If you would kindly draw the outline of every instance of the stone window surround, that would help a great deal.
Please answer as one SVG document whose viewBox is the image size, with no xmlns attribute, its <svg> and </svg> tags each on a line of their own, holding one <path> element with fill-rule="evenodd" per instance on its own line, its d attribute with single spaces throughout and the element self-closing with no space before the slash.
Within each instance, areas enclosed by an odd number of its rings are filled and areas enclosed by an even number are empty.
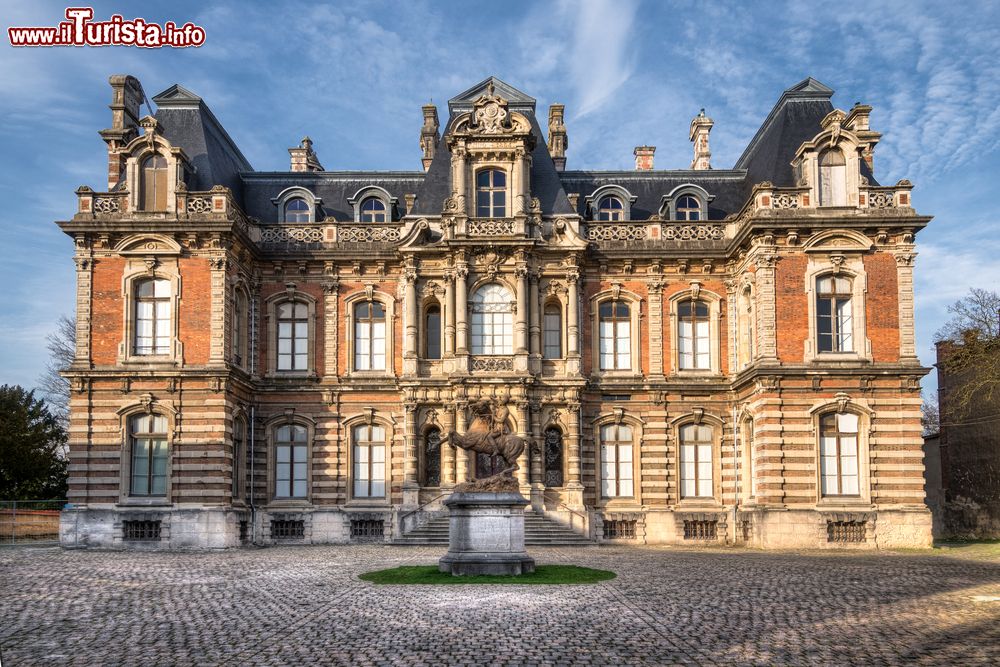
<svg viewBox="0 0 1000 667">
<path fill-rule="evenodd" d="M 567 310 L 566 305 L 558 295 L 551 295 L 543 297 L 540 310 L 541 320 L 539 324 L 541 348 L 540 353 L 544 362 L 554 362 L 566 359 L 568 342 Z M 545 311 L 547 307 L 553 305 L 559 308 L 560 333 L 560 357 L 546 357 L 544 353 L 545 345 Z"/>
<path fill-rule="evenodd" d="M 642 316 L 641 310 L 644 299 L 636 293 L 620 288 L 613 287 L 599 292 L 591 297 L 591 340 L 595 343 L 591 345 L 592 355 L 592 375 L 598 378 L 637 378 L 642 377 L 641 341 L 642 337 L 640 328 Z M 600 318 L 599 307 L 604 302 L 616 300 L 629 304 L 630 312 L 630 352 L 631 368 L 626 370 L 620 369 L 601 369 L 600 362 Z"/>
<path fill-rule="evenodd" d="M 296 290 L 294 283 L 288 283 L 285 290 L 271 295 L 265 299 L 264 306 L 267 334 L 266 377 L 308 377 L 316 374 L 316 368 L 315 355 L 317 342 L 316 331 L 316 314 L 317 304 L 315 298 L 307 293 Z M 298 301 L 306 304 L 308 311 L 308 327 L 307 368 L 303 370 L 277 370 L 277 347 L 278 325 L 277 309 L 278 305 L 288 301 Z"/>
<path fill-rule="evenodd" d="M 418 351 L 418 357 L 424 361 L 439 362 L 444 358 L 445 344 L 445 305 L 442 300 L 435 296 L 427 296 L 420 301 L 418 335 L 417 347 Z M 426 356 L 428 332 L 427 331 L 427 321 L 428 309 L 437 306 L 440 320 L 439 326 L 440 330 L 440 356 L 435 359 L 431 359 Z"/>
<path fill-rule="evenodd" d="M 722 443 L 725 424 L 724 420 L 697 407 L 694 411 L 680 415 L 670 420 L 670 435 L 674 450 L 672 458 L 674 469 L 674 502 L 680 507 L 710 507 L 714 508 L 721 507 L 722 489 Z M 681 498 L 681 447 L 682 443 L 680 435 L 681 428 L 689 424 L 706 425 L 711 427 L 713 431 L 712 460 L 712 483 L 713 495 L 709 497 Z"/>
<path fill-rule="evenodd" d="M 670 295 L 668 302 L 668 308 L 671 332 L 670 343 L 671 376 L 717 376 L 722 374 L 721 365 L 721 347 L 722 343 L 721 332 L 721 320 L 723 316 L 723 298 L 716 293 L 702 289 L 700 281 L 692 280 L 689 288 Z M 708 304 L 709 308 L 710 365 L 708 369 L 680 369 L 680 337 L 678 307 L 679 303 L 692 299 L 702 301 Z"/>
<path fill-rule="evenodd" d="M 173 476 L 172 471 L 176 440 L 176 425 L 177 411 L 170 402 L 156 400 L 149 394 L 144 394 L 138 402 L 128 403 L 117 411 L 120 423 L 120 437 L 121 441 L 119 475 L 119 506 L 168 506 L 172 504 Z M 132 440 L 129 422 L 133 416 L 149 414 L 164 416 L 167 421 L 167 459 L 166 482 L 167 494 L 163 496 L 131 496 L 131 480 Z"/>
<path fill-rule="evenodd" d="M 235 278 L 231 284 L 232 296 L 230 300 L 231 316 L 230 321 L 233 325 L 233 329 L 229 333 L 228 355 L 234 365 L 245 370 L 250 367 L 250 358 L 251 352 L 249 342 L 254 324 L 251 320 L 251 302 L 252 296 L 243 278 Z M 232 344 L 232 340 L 235 336 L 235 328 L 237 321 L 236 313 L 241 295 L 243 308 L 240 321 L 241 329 L 238 349 Z"/>
<path fill-rule="evenodd" d="M 297 224 L 308 224 L 317 222 L 316 212 L 318 207 L 322 205 L 322 199 L 318 197 L 309 189 L 301 186 L 292 186 L 279 193 L 276 197 L 271 199 L 272 203 L 277 206 L 277 220 L 281 223 L 285 223 L 285 207 L 289 200 L 297 198 L 304 199 L 309 206 L 309 219 L 307 223 L 294 223 Z"/>
<path fill-rule="evenodd" d="M 709 203 L 714 200 L 715 196 L 708 193 L 705 189 L 698 185 L 689 183 L 677 186 L 669 193 L 662 197 L 658 213 L 663 220 L 677 221 L 676 203 L 682 196 L 692 196 L 699 202 L 700 208 L 699 222 L 707 221 L 709 217 Z"/>
<path fill-rule="evenodd" d="M 123 325 L 124 339 L 119 343 L 118 354 L 118 363 L 127 366 L 148 365 L 173 366 L 183 366 L 183 345 L 179 337 L 180 306 L 182 282 L 175 258 L 156 259 L 153 268 L 149 268 L 146 260 L 135 258 L 128 258 L 122 280 L 122 293 L 124 306 Z M 160 279 L 169 281 L 171 290 L 171 339 L 170 352 L 165 355 L 139 355 L 134 352 L 136 329 L 136 284 L 145 279 Z"/>
<path fill-rule="evenodd" d="M 593 460 L 595 461 L 595 509 L 631 508 L 642 505 L 641 453 L 644 436 L 645 421 L 639 417 L 625 413 L 624 407 L 614 406 L 611 410 L 603 412 L 591 422 L 594 446 Z M 601 460 L 603 443 L 601 436 L 601 427 L 615 423 L 629 426 L 632 430 L 633 446 L 632 453 L 633 475 L 633 496 L 607 498 L 602 495 L 602 477 Z M 564 475 L 567 456 L 564 456 Z"/>
<path fill-rule="evenodd" d="M 446 430 L 434 422 L 427 421 L 419 428 L 418 437 L 418 454 L 417 467 L 421 488 L 440 488 L 427 486 L 426 481 L 426 439 L 431 431 L 437 430 L 441 436 Z M 444 461 L 443 450 L 446 445 L 442 440 L 439 445 L 439 472 L 442 482 L 444 477 Z M 386 462 L 387 476 L 390 463 L 390 457 L 388 456 L 390 451 L 389 443 L 387 441 L 387 458 Z M 387 490 L 389 488 L 387 479 Z"/>
<path fill-rule="evenodd" d="M 394 197 L 386 190 L 379 186 L 371 185 L 360 188 L 353 196 L 348 198 L 348 203 L 353 207 L 354 223 L 362 223 L 362 214 L 361 207 L 363 202 L 367 199 L 373 197 L 381 201 L 385 205 L 386 223 L 364 223 L 367 224 L 386 224 L 391 222 L 396 218 L 395 214 L 398 203 L 398 198 Z"/>
<path fill-rule="evenodd" d="M 736 313 L 735 324 L 736 336 L 735 347 L 736 353 L 734 358 L 736 369 L 741 370 L 752 364 L 757 354 L 756 325 L 756 297 L 754 285 L 747 283 L 741 285 L 735 296 L 735 307 Z"/>
<path fill-rule="evenodd" d="M 307 415 L 296 414 L 293 408 L 271 418 L 264 423 L 267 467 L 267 510 L 288 507 L 303 507 L 312 504 L 313 478 L 313 463 L 315 440 L 316 422 Z M 278 428 L 286 425 L 298 425 L 306 428 L 306 498 L 276 498 L 276 432 Z"/>
<path fill-rule="evenodd" d="M 841 361 L 872 361 L 871 340 L 867 337 L 866 314 L 867 275 L 861 250 L 854 249 L 833 250 L 826 256 L 822 256 L 814 252 L 809 254 L 805 274 L 805 288 L 807 297 L 808 319 L 808 336 L 804 343 L 804 362 L 814 362 Z M 845 277 L 851 280 L 852 288 L 851 301 L 853 350 L 849 352 L 818 352 L 818 340 L 816 302 L 817 294 L 816 289 L 817 279 L 827 275 Z"/>
<path fill-rule="evenodd" d="M 745 409 L 740 415 L 738 423 L 740 443 L 739 449 L 741 458 L 739 479 L 741 484 L 739 490 L 742 503 L 756 503 L 756 497 L 753 478 L 759 470 L 756 461 L 757 454 L 755 425 L 756 421 L 750 411 Z"/>
<path fill-rule="evenodd" d="M 369 409 L 362 414 L 355 415 L 344 420 L 343 426 L 346 442 L 345 455 L 347 470 L 346 507 L 369 507 L 376 506 L 382 508 L 391 506 L 392 485 L 393 481 L 392 467 L 395 438 L 395 422 L 389 417 L 377 415 L 374 409 Z M 354 497 L 354 427 L 366 425 L 378 425 L 383 427 L 385 431 L 385 486 L 386 492 L 384 497 Z"/>
<path fill-rule="evenodd" d="M 344 338 L 346 346 L 347 377 L 395 377 L 395 309 L 396 299 L 388 293 L 373 290 L 369 291 L 360 290 L 345 296 L 343 319 L 345 326 L 345 334 Z M 354 369 L 355 326 L 355 318 L 354 314 L 355 306 L 363 301 L 379 302 L 384 306 L 386 323 L 385 332 L 385 369 L 360 371 Z"/>
<path fill-rule="evenodd" d="M 809 410 L 814 444 L 815 470 L 814 477 L 816 502 L 819 509 L 827 509 L 845 507 L 855 508 L 860 505 L 865 506 L 871 505 L 871 488 L 870 439 L 873 432 L 874 412 L 868 406 L 866 401 L 852 399 L 846 394 L 840 393 L 833 399 L 821 399 Z M 858 476 L 859 496 L 822 496 L 822 477 L 820 445 L 820 419 L 827 414 L 849 412 L 858 416 Z"/>
<path fill-rule="evenodd" d="M 597 220 L 598 212 L 598 206 L 601 199 L 606 196 L 614 196 L 621 200 L 623 205 L 622 220 L 617 222 L 626 222 L 631 220 L 631 207 L 637 200 L 637 196 L 632 194 L 623 186 L 615 184 L 606 184 L 597 188 L 589 195 L 585 196 L 585 215 L 587 220 L 595 222 L 605 222 Z"/>
<path fill-rule="evenodd" d="M 480 173 L 493 170 L 503 172 L 505 179 L 505 218 L 514 218 L 512 188 L 512 177 L 517 166 L 515 161 L 490 160 L 476 161 L 472 168 L 469 186 L 468 208 L 467 215 L 473 218 L 478 218 L 478 189 L 477 180 Z"/>
<path fill-rule="evenodd" d="M 243 481 L 239 486 L 239 494 L 231 499 L 234 505 L 245 505 L 247 490 L 247 459 L 253 455 L 249 450 L 251 424 L 246 408 L 240 404 L 233 410 L 228 439 L 231 445 L 235 448 L 235 435 L 237 422 L 242 422 L 243 430 L 243 441 L 242 450 L 237 460 L 237 468 L 231 471 L 236 476 Z"/>
<path fill-rule="evenodd" d="M 145 134 L 133 140 L 126 149 L 133 151 L 126 161 L 126 173 L 125 184 L 128 190 L 128 203 L 130 212 L 147 213 L 141 204 L 142 190 L 141 184 L 142 176 L 142 165 L 147 158 L 157 155 L 165 158 L 167 162 L 167 191 L 165 211 L 149 211 L 149 213 L 176 213 L 177 185 L 183 181 L 186 160 L 181 149 L 172 148 L 164 138 L 156 132 L 151 146 Z"/>
<path fill-rule="evenodd" d="M 544 485 L 545 471 L 545 433 L 550 430 L 557 430 L 560 434 L 563 486 L 559 487 L 544 487 L 549 488 L 561 489 L 565 488 L 569 478 L 569 470 L 567 445 L 569 436 L 567 427 L 557 418 L 548 420 L 542 427 L 541 432 L 541 450 L 540 454 L 541 458 L 542 482 Z M 600 485 L 599 472 L 598 472 L 598 489 Z M 598 427 L 598 436 L 600 431 Z"/>
</svg>

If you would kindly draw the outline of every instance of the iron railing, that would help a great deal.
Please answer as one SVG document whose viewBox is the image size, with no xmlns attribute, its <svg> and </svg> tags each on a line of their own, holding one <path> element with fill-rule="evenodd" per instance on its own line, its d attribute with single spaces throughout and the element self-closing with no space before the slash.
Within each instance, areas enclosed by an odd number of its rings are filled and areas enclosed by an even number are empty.
<svg viewBox="0 0 1000 667">
<path fill-rule="evenodd" d="M 59 543 L 59 527 L 60 511 L 67 502 L 62 499 L 55 500 L 0 500 L 0 546 L 32 544 L 37 545 Z"/>
</svg>

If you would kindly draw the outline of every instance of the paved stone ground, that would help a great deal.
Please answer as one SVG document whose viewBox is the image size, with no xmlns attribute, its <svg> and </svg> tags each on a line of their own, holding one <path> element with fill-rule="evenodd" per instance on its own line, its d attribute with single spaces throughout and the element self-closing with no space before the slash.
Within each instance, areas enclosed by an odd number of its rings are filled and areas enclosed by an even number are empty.
<svg viewBox="0 0 1000 667">
<path fill-rule="evenodd" d="M 747 550 L 601 547 L 532 549 L 539 563 L 563 562 L 616 570 L 617 580 L 584 586 L 378 586 L 357 580 L 359 573 L 402 564 L 434 564 L 441 550 L 427 547 L 349 546 L 341 547 L 290 547 L 197 554 L 84 552 L 45 548 L 0 549 L 0 645 L 4 667 L 19 665 L 482 665 L 542 665 L 793 664 L 797 665 L 1000 664 L 1000 553 L 956 549 L 945 553 L 765 552 Z"/>
</svg>

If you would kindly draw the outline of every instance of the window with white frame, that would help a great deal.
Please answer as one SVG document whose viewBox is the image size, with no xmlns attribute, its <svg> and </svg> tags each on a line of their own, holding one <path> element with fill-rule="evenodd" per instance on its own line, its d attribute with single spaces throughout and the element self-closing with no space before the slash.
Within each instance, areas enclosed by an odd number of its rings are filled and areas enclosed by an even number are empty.
<svg viewBox="0 0 1000 667">
<path fill-rule="evenodd" d="M 613 196 L 606 196 L 599 199 L 597 214 L 597 220 L 602 221 L 619 221 L 624 220 L 624 206 L 623 202 L 619 197 Z"/>
<path fill-rule="evenodd" d="M 384 305 L 378 301 L 364 301 L 354 306 L 354 369 L 358 371 L 386 370 L 386 318 Z"/>
<path fill-rule="evenodd" d="M 847 206 L 846 179 L 846 165 L 844 154 L 838 149 L 824 151 L 819 158 L 819 206 Z"/>
<path fill-rule="evenodd" d="M 713 496 L 713 463 L 712 459 L 713 443 L 713 429 L 709 426 L 698 424 L 687 424 L 680 428 L 681 498 L 704 498 Z"/>
<path fill-rule="evenodd" d="M 506 217 L 506 173 L 497 169 L 487 169 L 476 173 L 476 217 Z"/>
<path fill-rule="evenodd" d="M 543 317 L 543 358 L 548 359 L 558 359 L 562 357 L 562 318 L 560 304 L 550 302 L 545 305 Z"/>
<path fill-rule="evenodd" d="M 852 352 L 854 348 L 853 341 L 852 288 L 851 278 L 840 276 L 828 275 L 818 277 L 816 281 L 816 314 L 817 348 L 819 352 Z"/>
<path fill-rule="evenodd" d="M 353 427 L 353 497 L 358 498 L 385 498 L 386 482 L 385 476 L 386 446 L 386 432 L 383 426 L 376 424 L 364 424 Z"/>
<path fill-rule="evenodd" d="M 130 483 L 130 495 L 140 497 L 167 495 L 167 480 L 168 458 L 167 431 L 168 426 L 166 417 L 158 413 L 135 415 L 129 419 L 130 461 L 131 478 Z"/>
<path fill-rule="evenodd" d="M 368 197 L 362 201 L 360 208 L 360 216 L 362 222 L 377 223 L 382 223 L 387 222 L 387 211 L 385 203 L 379 197 Z"/>
<path fill-rule="evenodd" d="M 822 496 L 858 496 L 860 492 L 859 481 L 858 436 L 859 417 L 852 413 L 832 413 L 820 416 L 820 444 Z"/>
<path fill-rule="evenodd" d="M 631 370 L 631 313 L 630 306 L 622 301 L 610 300 L 600 303 L 598 307 L 599 325 L 599 353 L 601 370 Z"/>
<path fill-rule="evenodd" d="M 172 335 L 171 310 L 171 284 L 169 280 L 156 278 L 146 278 L 138 281 L 135 285 L 135 322 L 133 350 L 134 355 L 169 355 Z"/>
<path fill-rule="evenodd" d="M 302 499 L 307 497 L 308 465 L 308 432 L 306 427 L 298 424 L 288 424 L 277 427 L 274 432 L 275 444 L 275 487 L 274 494 L 276 499 Z"/>
<path fill-rule="evenodd" d="M 679 365 L 681 370 L 711 370 L 711 360 L 710 310 L 708 302 L 692 299 L 681 301 L 677 304 L 678 316 L 678 337 Z"/>
<path fill-rule="evenodd" d="M 633 435 L 631 426 L 624 424 L 607 424 L 600 427 L 601 467 L 601 483 L 602 497 L 608 498 L 623 497 L 630 497 L 634 496 L 633 471 Z"/>
<path fill-rule="evenodd" d="M 277 321 L 277 371 L 304 371 L 308 370 L 309 329 L 308 306 L 305 302 L 291 300 L 278 303 L 276 307 Z"/>
<path fill-rule="evenodd" d="M 309 205 L 304 199 L 296 197 L 289 200 L 285 203 L 284 212 L 284 221 L 292 223 L 306 223 L 310 221 L 310 209 Z"/>
<path fill-rule="evenodd" d="M 697 197 L 690 195 L 683 195 L 677 199 L 675 206 L 675 219 L 683 221 L 697 221 L 702 219 L 701 204 Z"/>
<path fill-rule="evenodd" d="M 491 283 L 478 288 L 472 298 L 471 329 L 471 347 L 473 355 L 509 355 L 513 353 L 513 299 L 509 290 L 501 284 Z"/>
</svg>

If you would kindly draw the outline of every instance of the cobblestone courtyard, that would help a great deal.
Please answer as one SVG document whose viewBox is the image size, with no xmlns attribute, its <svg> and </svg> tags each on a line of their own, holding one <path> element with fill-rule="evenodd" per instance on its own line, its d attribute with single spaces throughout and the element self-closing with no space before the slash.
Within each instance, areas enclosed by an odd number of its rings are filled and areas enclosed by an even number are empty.
<svg viewBox="0 0 1000 667">
<path fill-rule="evenodd" d="M 578 586 L 378 586 L 358 580 L 361 572 L 404 564 L 434 564 L 441 550 L 427 547 L 349 546 L 341 547 L 293 547 L 197 554 L 80 552 L 23 548 L 0 550 L 0 643 L 4 665 L 283 665 L 304 664 L 399 665 L 852 664 L 1000 664 L 1000 560 L 994 547 L 915 553 L 775 552 L 604 547 L 532 549 L 538 563 L 573 563 L 616 571 L 619 578 L 601 584 Z"/>
</svg>

